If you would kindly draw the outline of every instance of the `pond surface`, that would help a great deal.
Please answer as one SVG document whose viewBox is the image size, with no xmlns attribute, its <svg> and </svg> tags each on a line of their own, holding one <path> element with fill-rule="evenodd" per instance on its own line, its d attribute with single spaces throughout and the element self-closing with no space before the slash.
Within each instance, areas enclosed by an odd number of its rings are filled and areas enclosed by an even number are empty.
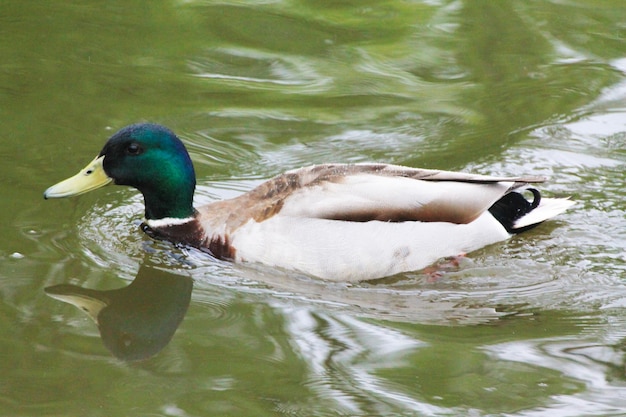
<svg viewBox="0 0 626 417">
<path fill-rule="evenodd" d="M 625 415 L 626 401 L 626 6 L 622 0 L 325 1 L 319 0 L 234 1 L 108 1 L 26 2 L 13 0 L 0 4 L 0 157 L 0 353 L 0 416 L 376 416 L 405 415 L 538 416 Z M 145 120 L 164 124 L 176 131 L 189 148 L 198 174 L 197 204 L 232 197 L 285 170 L 316 163 L 380 161 L 404 165 L 500 175 L 536 174 L 551 177 L 541 188 L 547 196 L 571 196 L 579 204 L 561 216 L 533 230 L 471 254 L 435 279 L 421 271 L 356 285 L 328 283 L 307 276 L 254 265 L 234 265 L 150 239 L 141 232 L 142 200 L 134 190 L 112 186 L 74 199 L 44 201 L 41 194 L 50 185 L 73 174 L 94 157 L 110 134 L 128 124 Z M 69 293 L 80 294 L 101 327 L 73 305 L 57 301 Z M 109 317 L 97 314 L 107 302 Z"/>
</svg>

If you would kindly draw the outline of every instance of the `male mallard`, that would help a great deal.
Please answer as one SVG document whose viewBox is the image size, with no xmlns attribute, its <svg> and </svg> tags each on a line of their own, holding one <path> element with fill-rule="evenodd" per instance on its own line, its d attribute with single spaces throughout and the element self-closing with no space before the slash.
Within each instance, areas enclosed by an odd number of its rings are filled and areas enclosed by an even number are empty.
<svg viewBox="0 0 626 417">
<path fill-rule="evenodd" d="M 110 183 L 135 187 L 143 194 L 145 205 L 144 230 L 154 237 L 207 250 L 215 257 L 237 261 L 254 262 L 295 270 L 333 281 L 353 281 L 373 279 L 423 268 L 442 258 L 472 251 L 507 238 L 514 234 L 528 229 L 564 211 L 574 203 L 567 199 L 542 198 L 537 190 L 531 189 L 533 200 L 528 202 L 517 190 L 529 184 L 546 181 L 541 177 L 499 177 L 413 168 L 384 164 L 323 164 L 288 171 L 235 198 L 214 203 L 194 209 L 192 204 L 196 181 L 192 162 L 183 144 L 171 130 L 157 124 L 136 124 L 124 128 L 110 138 L 98 156 L 76 175 L 47 189 L 44 198 L 66 197 L 87 192 Z"/>
</svg>

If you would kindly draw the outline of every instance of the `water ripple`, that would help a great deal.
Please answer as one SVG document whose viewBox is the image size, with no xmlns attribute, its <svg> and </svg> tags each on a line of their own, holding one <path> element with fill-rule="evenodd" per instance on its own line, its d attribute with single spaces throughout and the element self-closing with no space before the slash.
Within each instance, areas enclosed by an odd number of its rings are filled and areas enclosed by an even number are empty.
<svg viewBox="0 0 626 417">
<path fill-rule="evenodd" d="M 385 381 L 376 375 L 380 370 L 402 366 L 405 362 L 404 356 L 406 352 L 421 346 L 423 342 L 410 338 L 397 331 L 364 322 L 345 315 L 331 317 L 317 313 L 311 313 L 308 309 L 294 308 L 286 312 L 289 319 L 286 327 L 292 335 L 295 347 L 309 368 L 307 385 L 323 398 L 333 398 L 341 412 L 358 415 L 375 411 L 383 415 L 407 409 L 427 414 L 442 413 L 443 409 L 415 399 Z"/>
</svg>

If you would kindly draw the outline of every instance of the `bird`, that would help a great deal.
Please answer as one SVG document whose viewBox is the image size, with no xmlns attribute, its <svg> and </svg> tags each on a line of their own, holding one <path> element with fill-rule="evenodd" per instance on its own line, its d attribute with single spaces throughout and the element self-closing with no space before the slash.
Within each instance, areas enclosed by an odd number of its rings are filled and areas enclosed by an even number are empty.
<svg viewBox="0 0 626 417">
<path fill-rule="evenodd" d="M 325 163 L 286 171 L 233 198 L 194 208 L 193 201 L 196 184 L 196 176 L 191 158 L 182 141 L 167 127 L 152 123 L 138 123 L 124 127 L 110 137 L 96 158 L 77 174 L 48 188 L 43 194 L 46 199 L 79 195 L 112 183 L 134 187 L 144 196 L 145 217 L 141 227 L 150 237 L 209 252 L 213 257 L 240 263 L 257 263 L 281 270 L 295 271 L 324 280 L 339 282 L 355 282 L 372 280 L 412 271 L 420 271 L 441 259 L 466 254 L 530 229 L 563 212 L 575 203 L 568 198 L 544 198 L 533 185 L 547 181 L 543 176 L 509 177 L 417 168 L 381 163 Z M 523 194 L 533 194 L 529 200 Z"/>
</svg>

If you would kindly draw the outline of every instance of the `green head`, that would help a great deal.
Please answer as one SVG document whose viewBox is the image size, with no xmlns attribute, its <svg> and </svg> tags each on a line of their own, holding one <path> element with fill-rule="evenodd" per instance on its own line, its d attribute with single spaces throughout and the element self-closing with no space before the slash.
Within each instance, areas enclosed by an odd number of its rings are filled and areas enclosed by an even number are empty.
<svg viewBox="0 0 626 417">
<path fill-rule="evenodd" d="M 183 218 L 192 216 L 194 212 L 192 204 L 195 187 L 195 174 L 192 162 L 183 144 L 172 131 L 160 125 L 143 123 L 128 126 L 115 133 L 107 142 L 96 159 L 75 176 L 48 189 L 44 194 L 45 198 L 62 197 L 80 194 L 107 184 L 112 181 L 116 184 L 132 186 L 143 194 L 145 203 L 145 215 L 146 219 Z"/>
</svg>

